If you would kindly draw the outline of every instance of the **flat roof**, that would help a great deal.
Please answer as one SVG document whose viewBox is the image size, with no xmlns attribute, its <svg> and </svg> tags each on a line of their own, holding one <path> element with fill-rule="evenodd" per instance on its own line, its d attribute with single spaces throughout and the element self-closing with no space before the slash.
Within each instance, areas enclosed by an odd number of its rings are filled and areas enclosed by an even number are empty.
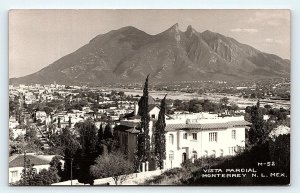
<svg viewBox="0 0 300 193">
<path fill-rule="evenodd" d="M 242 120 L 240 121 L 232 121 L 221 123 L 198 123 L 180 124 L 167 124 L 165 129 L 166 131 L 185 130 L 201 130 L 220 129 L 224 129 L 234 127 L 246 126 L 251 125 L 251 123 L 247 121 Z"/>
</svg>

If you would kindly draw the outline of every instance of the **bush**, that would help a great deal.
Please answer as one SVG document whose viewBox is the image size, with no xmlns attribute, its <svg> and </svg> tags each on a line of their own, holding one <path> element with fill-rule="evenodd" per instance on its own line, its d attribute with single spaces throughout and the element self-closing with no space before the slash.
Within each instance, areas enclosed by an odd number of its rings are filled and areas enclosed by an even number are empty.
<svg viewBox="0 0 300 193">
<path fill-rule="evenodd" d="M 172 184 L 176 185 L 181 183 L 179 181 L 181 177 L 183 172 L 184 172 L 184 169 L 180 168 L 173 168 L 171 169 L 166 171 L 160 175 L 158 176 L 156 176 L 151 179 L 145 181 L 144 185 L 168 185 Z"/>
</svg>

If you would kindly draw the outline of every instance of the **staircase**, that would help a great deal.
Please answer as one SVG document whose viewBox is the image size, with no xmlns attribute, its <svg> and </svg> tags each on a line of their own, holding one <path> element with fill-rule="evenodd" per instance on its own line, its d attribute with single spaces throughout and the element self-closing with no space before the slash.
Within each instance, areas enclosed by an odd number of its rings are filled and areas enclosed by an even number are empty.
<svg viewBox="0 0 300 193">
<path fill-rule="evenodd" d="M 38 132 L 37 135 L 37 136 L 40 140 L 43 145 L 44 150 L 45 149 L 49 149 L 50 147 L 50 145 L 55 146 L 55 144 L 47 137 L 47 133 L 46 131 L 42 131 L 39 127 L 36 127 Z"/>
</svg>

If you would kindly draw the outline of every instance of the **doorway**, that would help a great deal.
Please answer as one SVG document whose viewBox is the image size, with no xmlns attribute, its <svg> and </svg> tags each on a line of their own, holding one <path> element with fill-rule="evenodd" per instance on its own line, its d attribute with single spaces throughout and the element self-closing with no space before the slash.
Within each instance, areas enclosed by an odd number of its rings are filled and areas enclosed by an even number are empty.
<svg viewBox="0 0 300 193">
<path fill-rule="evenodd" d="M 182 162 L 184 163 L 186 161 L 187 157 L 186 153 L 184 152 L 182 155 Z"/>
</svg>

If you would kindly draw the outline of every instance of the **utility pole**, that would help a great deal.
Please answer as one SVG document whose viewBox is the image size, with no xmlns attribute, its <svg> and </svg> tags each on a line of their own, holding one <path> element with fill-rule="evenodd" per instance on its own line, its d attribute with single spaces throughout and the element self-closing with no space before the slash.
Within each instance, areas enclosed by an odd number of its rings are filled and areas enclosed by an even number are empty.
<svg viewBox="0 0 300 193">
<path fill-rule="evenodd" d="M 25 145 L 26 141 L 25 136 L 27 132 L 27 128 L 25 125 L 25 135 L 23 137 L 23 150 L 24 156 L 23 154 L 24 161 L 23 159 L 24 163 L 24 174 L 25 182 L 27 182 L 28 178 L 26 168 L 27 170 L 27 166 L 26 153 L 26 143 Z"/>
<path fill-rule="evenodd" d="M 71 158 L 71 187 L 72 185 L 73 171 L 72 172 L 73 169 L 73 158 Z"/>
</svg>

